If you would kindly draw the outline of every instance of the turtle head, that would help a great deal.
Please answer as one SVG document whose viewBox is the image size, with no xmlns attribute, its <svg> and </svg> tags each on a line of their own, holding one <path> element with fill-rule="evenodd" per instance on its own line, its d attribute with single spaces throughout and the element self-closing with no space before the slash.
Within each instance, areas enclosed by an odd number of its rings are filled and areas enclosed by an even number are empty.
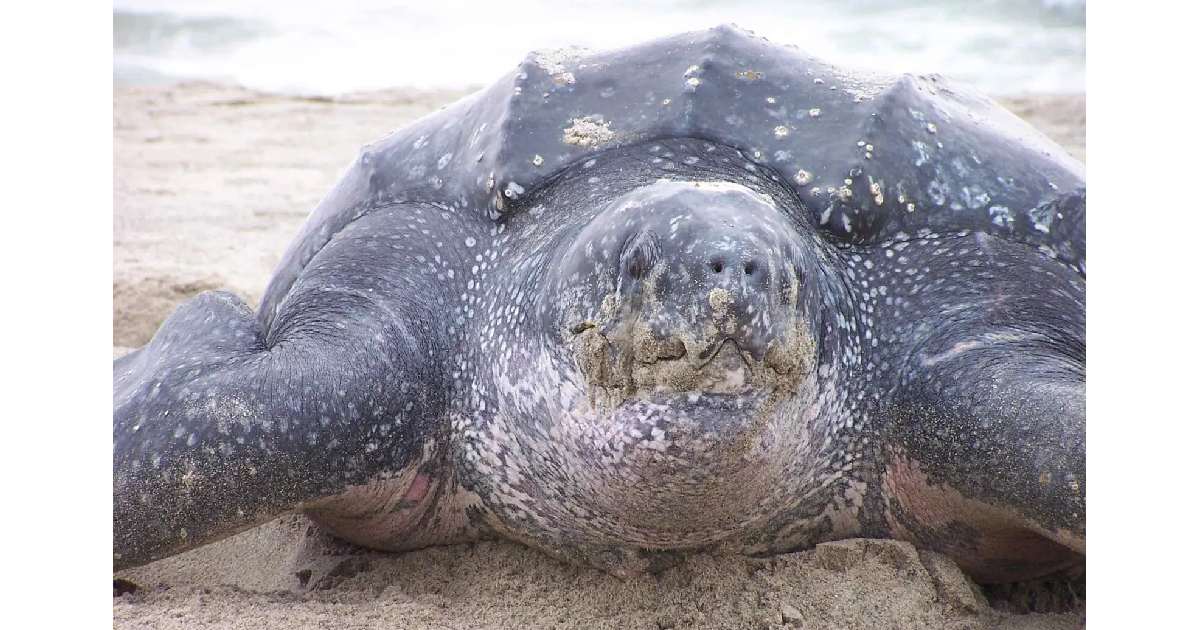
<svg viewBox="0 0 1200 630">
<path fill-rule="evenodd" d="M 638 187 L 610 201 L 569 243 L 546 298 L 557 303 L 558 349 L 577 392 L 573 405 L 550 420 L 573 452 L 563 459 L 589 469 L 572 476 L 589 481 L 586 511 L 621 520 L 608 526 L 649 547 L 705 545 L 753 522 L 787 474 L 780 469 L 808 449 L 803 415 L 814 406 L 821 293 L 808 280 L 819 259 L 819 247 L 769 197 L 737 183 L 661 181 Z"/>
<path fill-rule="evenodd" d="M 741 185 L 724 182 L 661 181 L 629 192 L 613 201 L 585 227 L 570 246 L 556 290 L 566 303 L 561 326 L 582 376 L 593 390 L 603 393 L 600 404 L 619 405 L 630 399 L 675 395 L 786 395 L 814 369 L 815 349 L 811 312 L 816 302 L 810 294 L 806 275 L 814 265 L 804 238 L 769 198 Z"/>
</svg>

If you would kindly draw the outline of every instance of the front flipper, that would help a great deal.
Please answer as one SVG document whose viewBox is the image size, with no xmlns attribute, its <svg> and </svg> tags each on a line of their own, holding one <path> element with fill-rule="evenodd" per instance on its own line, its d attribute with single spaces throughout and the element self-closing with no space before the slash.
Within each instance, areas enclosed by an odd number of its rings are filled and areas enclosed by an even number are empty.
<svg viewBox="0 0 1200 630">
<path fill-rule="evenodd" d="M 1082 563 L 1085 549 L 1085 359 L 1083 279 L 1066 266 L 1035 257 L 1022 246 L 975 234 L 936 246 L 962 263 L 949 282 L 939 283 L 911 296 L 899 292 L 884 313 L 894 316 L 908 349 L 897 366 L 898 386 L 886 402 L 884 480 L 888 504 L 887 519 L 894 535 L 948 554 L 980 582 L 1009 582 L 1035 578 Z M 914 266 L 945 264 L 922 253 L 930 247 L 916 242 L 904 252 Z"/>
<path fill-rule="evenodd" d="M 440 363 L 449 342 L 436 328 L 439 279 L 418 263 L 433 245 L 400 227 L 433 210 L 415 205 L 380 209 L 344 228 L 315 256 L 291 288 L 268 332 L 262 329 L 251 310 L 229 293 L 205 293 L 185 303 L 167 320 L 147 347 L 114 362 L 114 566 L 135 566 L 236 533 L 291 509 L 330 508 L 329 499 L 391 483 L 377 507 L 401 513 L 389 522 L 402 525 L 389 535 L 425 537 L 447 474 L 446 377 Z"/>
</svg>

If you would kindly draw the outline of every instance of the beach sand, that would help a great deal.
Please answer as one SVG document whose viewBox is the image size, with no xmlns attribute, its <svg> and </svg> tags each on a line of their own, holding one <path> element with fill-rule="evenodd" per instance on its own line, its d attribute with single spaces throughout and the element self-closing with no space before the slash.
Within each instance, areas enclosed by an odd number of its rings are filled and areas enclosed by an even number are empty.
<svg viewBox="0 0 1200 630">
<path fill-rule="evenodd" d="M 898 542 L 857 540 L 820 545 L 815 550 L 767 559 L 697 555 L 657 575 L 621 580 L 587 568 L 568 566 L 515 544 L 492 542 L 431 549 L 404 554 L 381 554 L 348 547 L 315 530 L 303 516 L 288 516 L 206 547 L 120 574 L 142 588 L 114 598 L 114 626 L 120 628 L 384 628 L 944 628 L 1072 628 L 1083 624 L 1083 613 L 1018 615 L 990 607 L 980 591 L 943 557 Z M 256 305 L 277 261 L 308 214 L 363 145 L 462 95 L 455 92 L 387 91 L 329 99 L 295 98 L 208 84 L 114 88 L 113 355 L 146 343 L 175 305 L 202 290 L 223 288 Z M 1002 102 L 1083 160 L 1085 156 L 1085 97 L 1068 95 L 1009 98 Z"/>
</svg>

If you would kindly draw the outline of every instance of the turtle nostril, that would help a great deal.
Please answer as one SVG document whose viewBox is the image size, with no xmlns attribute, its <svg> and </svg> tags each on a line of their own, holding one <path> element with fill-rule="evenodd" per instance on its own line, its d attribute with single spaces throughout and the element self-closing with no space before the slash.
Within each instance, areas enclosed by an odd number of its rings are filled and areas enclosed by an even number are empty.
<svg viewBox="0 0 1200 630">
<path fill-rule="evenodd" d="M 713 260 L 710 265 L 711 268 L 714 273 L 722 273 L 723 269 L 724 269 L 724 265 L 723 261 L 719 260 Z"/>
<path fill-rule="evenodd" d="M 744 273 L 747 275 L 752 275 L 756 268 L 755 264 L 752 262 L 748 262 L 744 264 Z"/>
</svg>

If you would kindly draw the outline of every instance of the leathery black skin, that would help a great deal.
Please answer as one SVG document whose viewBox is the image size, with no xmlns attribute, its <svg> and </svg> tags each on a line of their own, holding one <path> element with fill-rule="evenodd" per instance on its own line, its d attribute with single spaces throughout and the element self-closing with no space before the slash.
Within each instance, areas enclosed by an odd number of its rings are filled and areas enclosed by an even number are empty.
<svg viewBox="0 0 1200 630">
<path fill-rule="evenodd" d="M 256 313 L 228 293 L 205 293 L 179 306 L 148 345 L 114 362 L 114 567 L 135 566 L 219 539 L 289 511 L 303 511 L 336 535 L 374 549 L 399 550 L 492 537 L 508 538 L 621 575 L 652 570 L 688 549 L 772 555 L 854 535 L 899 538 L 946 553 L 979 582 L 1021 581 L 1083 564 L 1085 545 L 1085 187 L 1080 164 L 989 101 L 935 77 L 867 78 L 853 75 L 728 26 L 607 53 L 535 53 L 498 84 L 370 145 L 316 210 L 284 257 Z"/>
</svg>

